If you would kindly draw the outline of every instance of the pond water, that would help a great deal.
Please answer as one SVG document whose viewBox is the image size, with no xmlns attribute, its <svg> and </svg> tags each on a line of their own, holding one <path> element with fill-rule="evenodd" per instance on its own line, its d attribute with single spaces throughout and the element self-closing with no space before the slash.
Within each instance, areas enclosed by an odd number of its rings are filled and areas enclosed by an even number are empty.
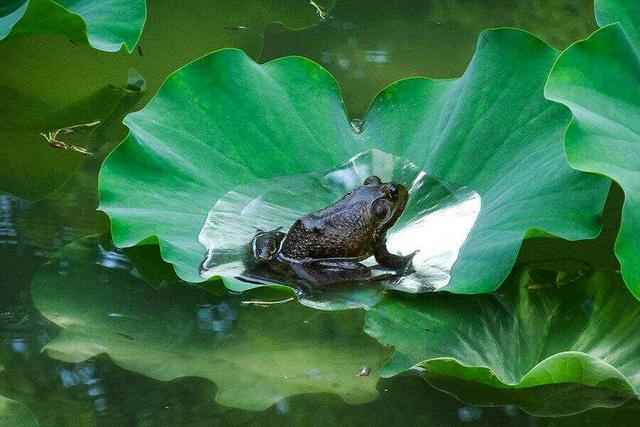
<svg viewBox="0 0 640 427">
<path fill-rule="evenodd" d="M 273 289 L 237 294 L 215 284 L 205 289 L 181 283 L 153 245 L 119 251 L 110 241 L 108 219 L 97 211 L 96 177 L 102 159 L 127 132 L 120 122 L 124 114 L 142 107 L 170 72 L 206 52 L 224 47 L 240 47 L 260 61 L 291 54 L 307 55 L 337 76 L 351 118 L 361 118 L 375 93 L 397 79 L 417 75 L 441 78 L 460 76 L 472 54 L 479 31 L 495 26 L 515 26 L 532 31 L 560 49 L 596 29 L 590 0 L 521 0 L 452 0 L 379 2 L 338 0 L 325 21 L 295 32 L 269 22 L 282 20 L 267 1 L 249 2 L 250 7 L 229 6 L 232 2 L 197 0 L 181 1 L 148 1 L 148 18 L 138 54 L 105 54 L 54 36 L 36 36 L 0 43 L 0 84 L 6 96 L 0 99 L 0 147 L 4 155 L 0 181 L 0 235 L 0 411 L 5 397 L 25 404 L 43 426 L 266 425 L 635 425 L 640 415 L 640 405 L 626 396 L 602 397 L 595 391 L 575 395 L 576 405 L 564 404 L 557 389 L 545 390 L 546 405 L 532 403 L 527 393 L 499 394 L 465 381 L 452 384 L 434 375 L 427 382 L 418 370 L 383 379 L 382 367 L 393 351 L 364 332 L 365 310 L 317 310 L 323 308 L 371 307 L 387 289 L 300 294 L 302 304 L 289 300 L 290 295 Z M 414 188 L 411 206 L 423 221 L 400 222 L 389 236 L 389 246 L 403 253 L 414 250 L 407 235 L 444 233 L 434 252 L 421 251 L 418 272 L 435 276 L 434 287 L 446 284 L 448 269 L 476 216 L 478 199 L 472 190 L 425 176 L 406 159 L 396 159 L 384 179 L 400 179 Z M 286 227 L 298 216 L 354 187 L 370 172 L 386 174 L 371 167 L 373 155 L 364 153 L 342 169 L 317 176 L 297 176 L 263 186 L 264 194 L 248 194 L 241 189 L 212 207 L 212 212 L 228 209 L 245 212 L 232 254 L 256 227 Z M 606 207 L 604 231 L 595 242 L 566 242 L 553 238 L 525 242 L 517 262 L 542 277 L 534 283 L 569 283 L 599 271 L 615 271 L 618 267 L 612 254 L 622 193 L 615 188 Z M 85 159 L 80 153 L 54 151 L 32 136 L 35 131 L 89 121 L 105 116 L 105 126 L 78 134 L 96 155 Z M 246 209 L 259 203 L 259 211 L 295 196 L 286 190 L 294 184 L 324 198 L 306 199 L 294 213 L 280 210 L 263 224 Z M 146 93 L 134 94 L 104 88 L 105 84 L 124 86 L 131 66 L 146 79 Z M 567 326 L 585 321 L 597 307 L 587 298 L 579 310 L 564 312 Z M 457 214 L 462 224 L 453 238 L 437 221 L 444 212 Z M 206 224 L 202 242 L 215 241 L 209 233 L 228 233 L 233 224 Z M 498 293 L 490 303 L 503 308 L 508 323 L 515 323 L 512 307 Z M 392 285 L 419 292 L 411 275 Z M 46 68 L 47 72 L 30 74 L 25 71 Z M 265 307 L 260 301 L 284 301 Z M 37 115 L 38 124 L 26 120 Z"/>
</svg>

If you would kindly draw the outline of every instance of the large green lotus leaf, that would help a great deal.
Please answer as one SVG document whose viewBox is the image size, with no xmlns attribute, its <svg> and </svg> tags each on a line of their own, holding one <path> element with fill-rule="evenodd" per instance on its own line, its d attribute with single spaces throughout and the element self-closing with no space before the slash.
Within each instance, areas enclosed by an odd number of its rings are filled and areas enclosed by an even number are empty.
<svg viewBox="0 0 640 427">
<path fill-rule="evenodd" d="M 620 184 L 625 193 L 622 221 L 615 248 L 616 254 L 621 263 L 623 276 L 628 287 L 636 297 L 640 299 L 640 264 L 637 260 L 637 255 L 640 250 L 640 174 L 640 23 L 640 8 L 637 2 L 632 0 L 620 1 L 596 1 L 596 12 L 599 23 L 603 25 L 618 21 L 599 30 L 586 40 L 575 44 L 563 52 L 552 70 L 545 91 L 548 98 L 566 105 L 573 112 L 573 120 L 567 131 L 565 138 L 567 156 L 573 168 L 609 176 Z"/>
<path fill-rule="evenodd" d="M 640 393 L 640 339 L 636 336 L 640 322 L 640 305 L 626 290 L 619 275 L 600 271 L 588 277 L 560 286 L 557 281 L 535 274 L 535 270 L 526 269 L 504 284 L 494 295 L 456 296 L 445 294 L 431 294 L 412 299 L 398 295 L 387 298 L 367 312 L 365 331 L 384 344 L 394 346 L 396 352 L 383 369 L 383 376 L 395 375 L 413 367 L 437 387 L 455 394 L 466 401 L 485 404 L 517 404 L 531 412 L 544 415 L 573 413 L 599 406 L 615 406 Z"/>
<path fill-rule="evenodd" d="M 377 398 L 376 384 L 380 368 L 390 352 L 362 332 L 363 311 L 324 312 L 305 307 L 294 301 L 264 307 L 242 304 L 248 300 L 282 300 L 290 297 L 289 293 L 266 289 L 246 294 L 217 297 L 194 286 L 176 286 L 157 291 L 142 282 L 122 254 L 107 251 L 89 239 L 68 246 L 39 272 L 33 282 L 32 294 L 35 305 L 49 319 L 62 327 L 62 331 L 44 347 L 50 356 L 69 362 L 79 362 L 105 352 L 121 367 L 164 381 L 187 376 L 197 376 L 216 382 L 216 400 L 224 405 L 255 410 L 264 409 L 288 396 L 304 393 L 334 393 L 351 403 L 362 403 Z M 356 375 L 365 365 L 372 371 L 367 377 Z"/>
<path fill-rule="evenodd" d="M 59 34 L 78 42 L 88 43 L 96 49 L 111 52 L 119 51 L 124 46 L 128 52 L 132 51 L 141 35 L 146 16 L 146 5 L 145 0 L 12 0 L 6 5 L 0 7 L 0 40 L 8 36 L 14 37 L 38 33 L 50 33 Z"/>
<path fill-rule="evenodd" d="M 331 170 L 372 148 L 406 160 L 427 174 L 471 189 L 480 194 L 482 209 L 458 255 L 447 290 L 464 293 L 488 292 L 496 288 L 510 272 L 525 232 L 534 227 L 571 240 L 592 237 L 599 231 L 599 216 L 609 183 L 607 179 L 571 170 L 564 157 L 562 134 L 570 115 L 561 107 L 545 100 L 541 91 L 557 52 L 526 32 L 505 29 L 485 32 L 478 41 L 478 49 L 464 76 L 456 80 L 435 81 L 421 78 L 403 80 L 387 88 L 374 100 L 360 132 L 351 129 L 334 79 L 318 65 L 300 57 L 285 57 L 259 66 L 238 50 L 222 50 L 197 60 L 173 74 L 145 108 L 124 118 L 131 134 L 106 160 L 99 176 L 100 208 L 111 217 L 114 242 L 123 247 L 135 245 L 154 235 L 158 237 L 163 257 L 174 265 L 179 276 L 189 281 L 202 281 L 198 269 L 205 255 L 197 240 L 211 206 L 238 187 L 254 184 L 262 188 L 282 177 Z M 375 161 L 368 172 L 388 176 L 389 164 Z M 414 242 L 428 248 L 428 237 Z M 303 195 L 306 188 L 290 188 Z M 313 201 L 313 194 L 302 199 Z"/>
<path fill-rule="evenodd" d="M 9 399 L 0 395 L 0 425 L 4 426 L 21 427 L 34 427 L 38 425 L 37 421 L 29 409 L 24 405 L 11 399 Z M 4 368 L 0 364 L 0 373 Z"/>
</svg>

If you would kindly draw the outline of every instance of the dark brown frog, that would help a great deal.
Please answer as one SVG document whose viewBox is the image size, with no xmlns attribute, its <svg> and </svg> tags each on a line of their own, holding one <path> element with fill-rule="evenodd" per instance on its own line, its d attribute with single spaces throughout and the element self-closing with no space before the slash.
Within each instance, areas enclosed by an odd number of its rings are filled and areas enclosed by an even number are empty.
<svg viewBox="0 0 640 427">
<path fill-rule="evenodd" d="M 268 231 L 258 231 L 249 246 L 248 253 L 251 263 L 267 267 L 273 272 L 283 275 L 295 275 L 300 278 L 315 284 L 327 284 L 348 281 L 370 280 L 374 278 L 371 268 L 359 262 L 373 255 L 380 266 L 396 270 L 406 270 L 411 264 L 411 260 L 416 253 L 405 256 L 390 253 L 386 247 L 386 231 L 393 226 L 405 209 L 409 195 L 406 187 L 397 183 L 384 183 L 376 176 L 370 176 L 365 180 L 363 185 L 356 188 L 332 205 L 319 211 L 306 215 L 295 222 L 286 234 L 279 229 Z"/>
</svg>

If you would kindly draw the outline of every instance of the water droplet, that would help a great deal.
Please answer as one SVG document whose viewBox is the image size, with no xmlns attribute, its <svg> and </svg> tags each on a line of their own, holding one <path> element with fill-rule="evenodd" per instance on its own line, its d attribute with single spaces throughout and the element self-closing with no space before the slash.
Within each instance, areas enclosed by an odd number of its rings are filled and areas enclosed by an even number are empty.
<svg viewBox="0 0 640 427">
<path fill-rule="evenodd" d="M 363 121 L 360 119 L 354 119 L 350 121 L 351 128 L 356 134 L 360 134 L 362 132 L 363 128 Z"/>
</svg>

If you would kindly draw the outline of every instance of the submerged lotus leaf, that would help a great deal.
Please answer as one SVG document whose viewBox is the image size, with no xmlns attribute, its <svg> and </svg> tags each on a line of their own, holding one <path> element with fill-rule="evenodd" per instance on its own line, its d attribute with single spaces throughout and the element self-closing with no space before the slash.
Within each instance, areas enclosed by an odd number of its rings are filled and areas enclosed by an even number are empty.
<svg viewBox="0 0 640 427">
<path fill-rule="evenodd" d="M 36 427 L 38 424 L 34 416 L 26 406 L 13 400 L 0 395 L 0 425 L 4 426 L 21 427 Z M 4 368 L 0 364 L 0 373 Z"/>
<path fill-rule="evenodd" d="M 35 305 L 47 318 L 62 327 L 61 332 L 44 346 L 48 355 L 61 360 L 76 363 L 105 352 L 120 367 L 163 381 L 191 375 L 211 380 L 216 386 L 216 400 L 223 405 L 253 410 L 262 410 L 287 397 L 304 393 L 333 393 L 350 403 L 364 403 L 378 397 L 376 386 L 380 368 L 390 352 L 361 331 L 364 313 L 356 310 L 329 312 L 307 308 L 292 300 L 268 306 L 255 306 L 242 301 L 279 301 L 291 299 L 290 294 L 271 289 L 263 289 L 240 295 L 215 296 L 199 287 L 177 286 L 154 290 L 138 278 L 135 270 L 121 254 L 104 250 L 91 238 L 68 246 L 38 273 L 34 280 L 32 294 Z M 364 367 L 371 369 L 368 376 L 356 375 Z"/>
<path fill-rule="evenodd" d="M 12 0 L 7 4 L 0 7 L 0 40 L 8 36 L 14 37 L 38 33 L 53 33 L 62 35 L 74 41 L 88 43 L 93 47 L 100 50 L 111 52 L 119 51 L 124 46 L 130 53 L 134 48 L 141 34 L 146 17 L 146 0 Z"/>
<path fill-rule="evenodd" d="M 637 256 L 640 250 L 640 10 L 636 0 L 596 1 L 596 14 L 601 25 L 610 24 L 596 32 L 586 40 L 575 44 L 562 53 L 551 73 L 544 93 L 548 98 L 566 105 L 573 112 L 573 120 L 567 131 L 565 138 L 567 156 L 571 165 L 578 170 L 598 173 L 610 177 L 620 184 L 625 193 L 625 199 L 621 225 L 615 248 L 616 254 L 621 264 L 624 280 L 633 294 L 640 299 L 640 263 Z"/>
<path fill-rule="evenodd" d="M 640 340 L 636 334 L 640 323 L 640 305 L 626 290 L 618 274 L 601 272 L 562 286 L 533 270 L 526 269 L 512 281 L 508 281 L 493 295 L 457 296 L 446 294 L 430 294 L 415 298 L 398 295 L 387 298 L 367 312 L 365 331 L 384 344 L 394 346 L 396 352 L 383 368 L 383 376 L 393 376 L 413 367 L 435 386 L 451 393 L 468 402 L 478 404 L 517 404 L 533 414 L 548 415 L 576 413 L 595 407 L 616 406 L 640 393 Z"/>
<path fill-rule="evenodd" d="M 126 248 L 157 236 L 164 259 L 174 264 L 179 276 L 189 281 L 202 281 L 198 270 L 207 252 L 197 238 L 212 207 L 239 186 L 269 186 L 283 177 L 335 170 L 356 156 L 374 149 L 410 162 L 429 176 L 469 188 L 481 197 L 481 209 L 468 236 L 460 248 L 446 290 L 463 293 L 487 292 L 496 288 L 509 273 L 527 229 L 536 228 L 567 239 L 589 238 L 597 235 L 608 179 L 570 169 L 564 157 L 562 138 L 570 113 L 543 98 L 542 89 L 557 52 L 530 34 L 516 30 L 504 29 L 482 33 L 475 56 L 460 79 L 437 81 L 422 78 L 406 79 L 390 86 L 374 100 L 361 129 L 348 121 L 335 80 L 317 64 L 300 57 L 285 57 L 259 66 L 238 50 L 222 50 L 199 59 L 174 73 L 144 109 L 128 116 L 124 121 L 131 131 L 128 138 L 104 161 L 99 180 L 101 209 L 110 216 L 115 243 Z M 384 174 L 390 165 L 376 162 L 370 172 Z M 289 188 L 292 193 L 305 194 L 305 188 Z M 226 285 L 233 286 L 234 278 L 222 276 Z"/>
</svg>

